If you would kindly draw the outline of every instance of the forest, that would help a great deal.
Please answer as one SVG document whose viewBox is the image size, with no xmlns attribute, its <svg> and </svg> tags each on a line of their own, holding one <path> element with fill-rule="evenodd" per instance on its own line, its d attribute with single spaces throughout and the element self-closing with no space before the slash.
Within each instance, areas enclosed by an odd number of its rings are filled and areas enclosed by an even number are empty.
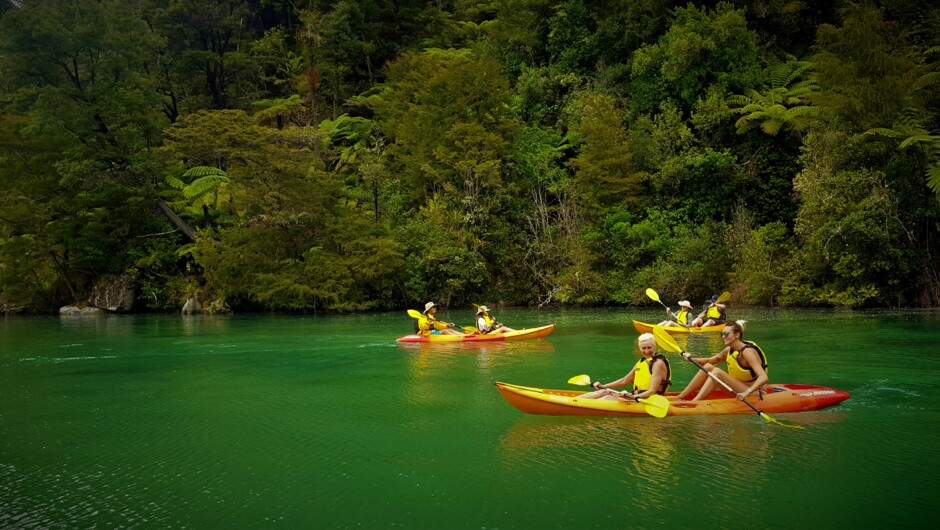
<svg viewBox="0 0 940 530">
<path fill-rule="evenodd" d="M 849 1 L 739 0 L 708 2 L 641 0 L 0 0 L 0 302 L 5 312 L 48 314 L 85 299 L 102 280 L 128 278 L 136 292 L 135 311 L 176 311 L 195 295 L 210 313 L 261 311 L 357 311 L 422 307 L 425 301 L 468 309 L 471 304 L 611 306 L 649 304 L 643 290 L 654 287 L 667 304 L 730 290 L 735 305 L 810 307 L 940 307 L 940 6 L 911 0 Z"/>
</svg>

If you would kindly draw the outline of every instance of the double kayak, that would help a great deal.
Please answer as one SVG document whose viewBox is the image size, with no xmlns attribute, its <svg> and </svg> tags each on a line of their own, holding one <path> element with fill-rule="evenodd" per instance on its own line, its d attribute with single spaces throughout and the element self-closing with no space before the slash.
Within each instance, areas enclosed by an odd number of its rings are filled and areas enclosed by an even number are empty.
<svg viewBox="0 0 940 530">
<path fill-rule="evenodd" d="M 676 324 L 672 326 L 662 326 L 666 331 L 671 334 L 707 333 L 708 332 L 719 332 L 724 328 L 725 324 L 720 324 L 711 326 L 695 327 L 684 327 Z M 655 324 L 646 323 L 635 320 L 633 320 L 633 325 L 639 333 L 652 333 Z"/>
<path fill-rule="evenodd" d="M 554 330 L 555 324 L 551 324 L 544 326 L 528 329 L 517 330 L 512 332 L 483 334 L 477 333 L 472 333 L 460 335 L 440 334 L 423 335 L 413 334 L 404 336 L 395 340 L 400 343 L 465 343 L 488 342 L 516 341 L 540 339 L 546 337 Z"/>
<path fill-rule="evenodd" d="M 495 381 L 496 388 L 510 404 L 525 414 L 567 416 L 647 416 L 646 406 L 642 403 L 631 401 L 588 399 L 578 399 L 585 391 L 555 390 L 521 386 Z M 786 413 L 819 410 L 834 406 L 849 398 L 850 393 L 826 387 L 798 384 L 770 384 L 766 388 L 761 401 L 755 395 L 747 399 L 765 413 Z M 711 414 L 753 414 L 754 410 L 726 390 L 716 390 L 706 399 L 698 402 L 671 400 L 667 415 L 675 416 Z M 676 392 L 666 393 L 667 398 L 677 396 Z"/>
</svg>

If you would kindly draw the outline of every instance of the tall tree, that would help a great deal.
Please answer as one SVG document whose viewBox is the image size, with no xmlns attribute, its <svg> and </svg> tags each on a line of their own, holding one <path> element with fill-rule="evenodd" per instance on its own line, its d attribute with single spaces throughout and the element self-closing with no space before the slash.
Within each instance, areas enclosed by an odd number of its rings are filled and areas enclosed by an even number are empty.
<svg viewBox="0 0 940 530">
<path fill-rule="evenodd" d="M 0 21 L 0 70 L 5 71 L 13 105 L 4 109 L 14 121 L 7 121 L 24 139 L 11 147 L 31 159 L 36 179 L 44 182 L 42 194 L 27 198 L 46 223 L 17 226 L 11 236 L 30 239 L 38 252 L 27 253 L 39 259 L 44 256 L 51 260 L 60 284 L 69 289 L 58 301 L 82 300 L 98 275 L 120 272 L 132 263 L 135 255 L 149 253 L 148 246 L 155 241 L 133 236 L 162 231 L 149 201 L 155 182 L 150 149 L 159 142 L 159 133 L 165 121 L 160 112 L 161 102 L 146 68 L 157 44 L 144 22 L 138 4 L 117 1 L 81 2 L 40 0 L 23 3 L 5 13 Z M 50 162 L 43 166 L 34 164 L 43 158 Z"/>
<path fill-rule="evenodd" d="M 709 87 L 730 91 L 753 86 L 759 77 L 760 69 L 756 36 L 748 28 L 743 12 L 724 2 L 719 2 L 715 9 L 697 8 L 691 4 L 675 10 L 675 20 L 667 32 L 654 43 L 643 46 L 635 53 L 632 64 L 631 103 L 633 107 L 643 111 L 654 111 L 667 99 L 683 109 L 690 109 L 698 99 L 704 95 Z"/>
</svg>

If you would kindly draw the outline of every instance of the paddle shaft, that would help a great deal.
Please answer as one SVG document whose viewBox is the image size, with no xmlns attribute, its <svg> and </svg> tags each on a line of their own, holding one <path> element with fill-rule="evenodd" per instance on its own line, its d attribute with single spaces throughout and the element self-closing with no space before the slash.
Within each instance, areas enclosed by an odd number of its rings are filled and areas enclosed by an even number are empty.
<svg viewBox="0 0 940 530">
<path fill-rule="evenodd" d="M 649 298 L 659 303 L 666 309 L 669 316 L 671 321 L 673 316 L 676 316 L 672 313 L 671 309 L 662 302 L 657 292 L 651 288 L 647 288 L 646 293 Z M 676 319 L 676 324 L 686 328 L 691 327 L 688 325 L 679 323 Z"/>
<path fill-rule="evenodd" d="M 661 406 L 648 400 L 644 398 L 638 398 L 634 396 L 635 401 L 654 406 L 659 407 Z M 622 393 L 601 384 L 598 384 L 598 388 L 608 390 L 620 394 Z M 593 384 L 589 385 L 593 388 Z"/>
</svg>

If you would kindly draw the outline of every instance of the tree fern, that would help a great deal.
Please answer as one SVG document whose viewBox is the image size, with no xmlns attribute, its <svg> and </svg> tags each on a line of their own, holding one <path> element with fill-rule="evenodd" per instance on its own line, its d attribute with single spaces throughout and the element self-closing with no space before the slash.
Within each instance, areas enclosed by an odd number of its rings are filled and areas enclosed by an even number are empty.
<svg viewBox="0 0 940 530">
<path fill-rule="evenodd" d="M 924 152 L 927 164 L 925 171 L 925 179 L 929 188 L 940 198 L 940 135 L 928 131 L 924 124 L 925 118 L 919 109 L 911 107 L 902 110 L 893 128 L 872 128 L 865 132 L 865 136 L 877 135 L 895 139 L 904 138 L 897 146 L 900 151 L 914 146 Z"/>
<path fill-rule="evenodd" d="M 283 128 L 283 120 L 292 116 L 300 112 L 304 109 L 302 98 L 298 95 L 294 94 L 287 98 L 265 99 L 257 101 L 252 103 L 252 107 L 256 109 L 254 116 L 262 123 L 275 123 L 278 129 Z"/>
<path fill-rule="evenodd" d="M 210 210 L 215 210 L 218 206 L 219 199 L 231 179 L 225 171 L 211 166 L 195 166 L 184 172 L 181 179 L 169 174 L 166 178 L 167 185 L 178 192 L 173 194 L 177 197 L 181 194 L 182 198 L 178 200 L 168 200 L 167 204 L 175 211 L 194 217 L 201 215 L 206 217 L 206 221 L 210 222 Z"/>
<path fill-rule="evenodd" d="M 739 107 L 734 111 L 742 115 L 735 124 L 739 134 L 744 134 L 759 126 L 764 133 L 773 136 L 777 135 L 782 129 L 797 132 L 804 130 L 818 114 L 820 108 L 808 105 L 810 98 L 819 91 L 818 85 L 811 79 L 799 80 L 813 68 L 813 63 L 798 60 L 790 55 L 787 61 L 773 65 L 767 71 L 769 86 L 762 92 L 752 89 L 745 90 L 743 95 L 731 95 L 726 100 L 731 107 Z"/>
<path fill-rule="evenodd" d="M 214 198 L 220 186 L 230 181 L 229 177 L 224 175 L 208 175 L 195 180 L 183 189 L 183 194 L 185 198 L 195 203 L 200 202 L 204 197 L 211 196 Z"/>
</svg>

